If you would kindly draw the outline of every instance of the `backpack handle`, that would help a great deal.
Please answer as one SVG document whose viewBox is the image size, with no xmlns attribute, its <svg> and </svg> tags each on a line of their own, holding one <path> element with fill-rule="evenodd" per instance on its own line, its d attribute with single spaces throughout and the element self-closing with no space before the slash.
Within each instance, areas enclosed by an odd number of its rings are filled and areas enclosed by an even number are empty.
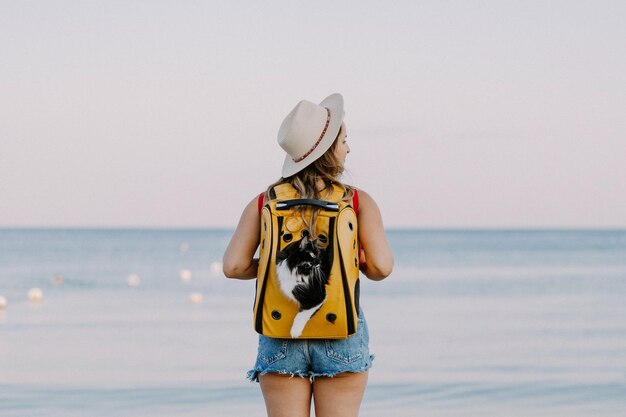
<svg viewBox="0 0 626 417">
<path fill-rule="evenodd" d="M 339 207 L 338 203 L 330 202 L 321 200 L 313 199 L 294 199 L 292 200 L 281 201 L 276 203 L 276 210 L 285 210 L 297 205 L 307 205 L 321 208 L 328 211 L 339 211 Z"/>
</svg>

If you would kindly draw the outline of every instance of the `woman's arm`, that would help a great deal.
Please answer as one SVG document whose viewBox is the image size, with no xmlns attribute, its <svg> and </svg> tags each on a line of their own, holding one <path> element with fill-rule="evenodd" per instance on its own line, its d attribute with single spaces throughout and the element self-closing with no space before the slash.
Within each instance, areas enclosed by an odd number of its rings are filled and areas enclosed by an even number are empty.
<svg viewBox="0 0 626 417">
<path fill-rule="evenodd" d="M 380 211 L 375 201 L 365 192 L 360 189 L 358 190 L 359 202 L 357 217 L 358 221 L 359 238 L 362 246 L 361 261 L 360 270 L 369 278 L 373 280 L 382 280 L 391 274 L 394 262 L 392 253 L 386 237 L 381 216 Z"/>
<path fill-rule="evenodd" d="M 258 263 L 258 259 L 253 258 L 259 244 L 260 234 L 260 217 L 257 204 L 259 198 L 254 198 L 245 208 L 241 216 L 239 223 L 223 256 L 223 271 L 225 276 L 229 278 L 248 279 L 256 278 Z"/>
</svg>

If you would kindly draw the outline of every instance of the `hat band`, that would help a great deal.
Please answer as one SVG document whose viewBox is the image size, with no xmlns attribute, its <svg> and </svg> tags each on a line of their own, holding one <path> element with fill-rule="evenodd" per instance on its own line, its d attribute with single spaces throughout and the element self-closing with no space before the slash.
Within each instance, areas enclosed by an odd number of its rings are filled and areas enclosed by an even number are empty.
<svg viewBox="0 0 626 417">
<path fill-rule="evenodd" d="M 302 156 L 300 158 L 294 159 L 292 160 L 296 163 L 300 162 L 303 160 L 313 152 L 317 147 L 323 138 L 328 128 L 330 121 L 330 111 L 326 106 L 325 108 L 327 112 L 327 118 L 325 126 L 320 136 L 313 146 Z"/>
</svg>

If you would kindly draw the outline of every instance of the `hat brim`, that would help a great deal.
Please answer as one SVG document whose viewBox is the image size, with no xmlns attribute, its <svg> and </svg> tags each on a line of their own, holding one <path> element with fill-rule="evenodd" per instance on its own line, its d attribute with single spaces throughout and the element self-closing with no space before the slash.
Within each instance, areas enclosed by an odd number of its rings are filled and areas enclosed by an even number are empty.
<svg viewBox="0 0 626 417">
<path fill-rule="evenodd" d="M 316 148 L 305 158 L 301 161 L 295 162 L 289 154 L 286 155 L 282 169 L 282 177 L 285 178 L 292 176 L 311 164 L 320 157 L 331 147 L 339 132 L 344 116 L 344 106 L 342 94 L 336 93 L 329 96 L 320 102 L 320 106 L 328 108 L 330 112 L 330 122 L 324 136 Z"/>
</svg>

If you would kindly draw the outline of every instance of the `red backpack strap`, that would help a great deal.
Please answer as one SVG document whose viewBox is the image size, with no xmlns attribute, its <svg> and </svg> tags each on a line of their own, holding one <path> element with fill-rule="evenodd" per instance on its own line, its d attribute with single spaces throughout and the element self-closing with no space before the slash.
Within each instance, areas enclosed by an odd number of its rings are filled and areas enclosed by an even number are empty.
<svg viewBox="0 0 626 417">
<path fill-rule="evenodd" d="M 358 198 L 358 191 L 355 187 L 353 197 L 353 208 L 358 217 L 358 207 L 359 203 Z M 359 243 L 359 254 L 357 258 L 358 260 L 359 265 L 361 265 L 361 264 L 360 257 L 361 259 L 360 253 L 363 249 L 363 248 L 360 242 Z"/>
<path fill-rule="evenodd" d="M 260 194 L 258 198 L 258 211 L 260 215 L 263 207 L 263 203 L 265 192 L 264 192 Z"/>
<path fill-rule="evenodd" d="M 357 212 L 358 214 L 358 207 L 359 203 L 358 196 L 358 191 L 355 187 L 353 195 L 353 208 L 356 214 Z"/>
</svg>

